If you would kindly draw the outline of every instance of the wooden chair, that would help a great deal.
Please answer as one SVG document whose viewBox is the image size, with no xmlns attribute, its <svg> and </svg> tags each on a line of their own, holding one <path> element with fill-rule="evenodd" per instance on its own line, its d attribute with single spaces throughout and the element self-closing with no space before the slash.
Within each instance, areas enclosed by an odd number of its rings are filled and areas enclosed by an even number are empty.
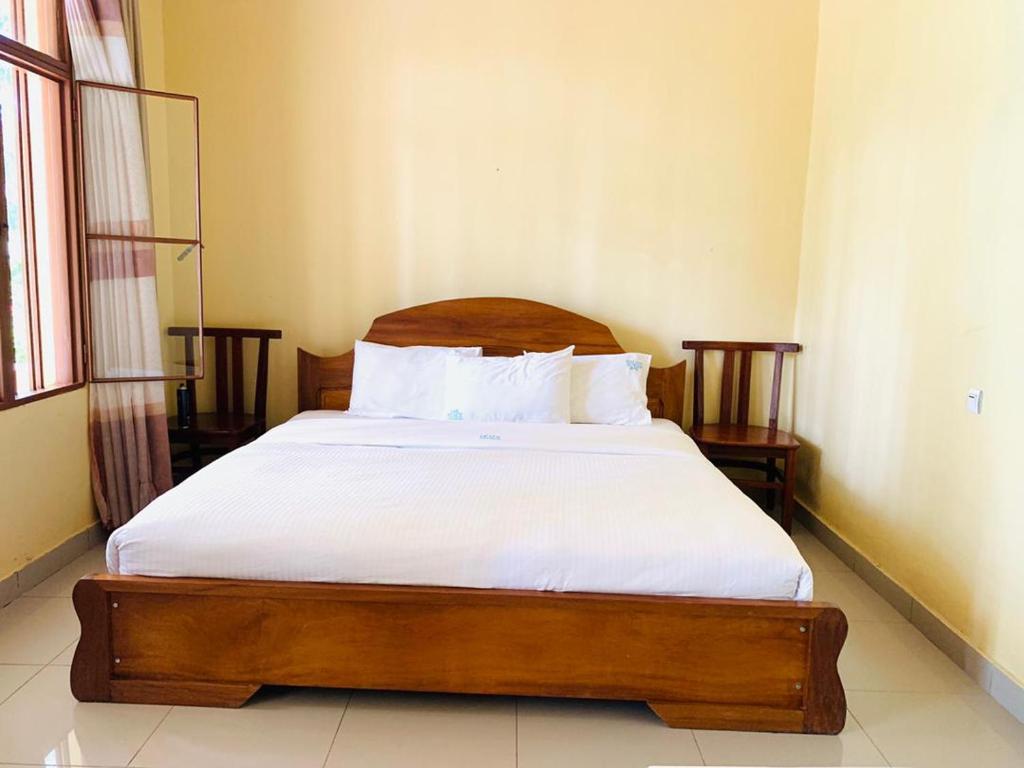
<svg viewBox="0 0 1024 768">
<path fill-rule="evenodd" d="M 794 501 L 796 458 L 799 442 L 789 433 L 778 429 L 778 417 L 784 354 L 800 352 L 801 345 L 794 343 L 763 343 L 707 341 L 683 341 L 682 348 L 695 351 L 693 421 L 691 435 L 703 453 L 719 467 L 750 469 L 765 472 L 765 480 L 732 478 L 737 485 L 767 490 L 768 510 L 774 509 L 776 491 L 781 491 L 783 498 L 781 525 L 787 533 L 791 532 Z M 754 352 L 774 352 L 774 362 L 768 427 L 750 426 L 749 419 L 752 357 Z M 719 422 L 715 424 L 704 424 L 704 351 L 720 351 L 724 352 Z M 736 372 L 735 361 L 737 354 L 740 360 L 739 365 L 735 417 L 733 407 Z M 781 458 L 784 462 L 784 472 L 778 469 L 777 462 Z"/>
<path fill-rule="evenodd" d="M 175 483 L 202 467 L 204 456 L 219 456 L 252 440 L 265 432 L 269 352 L 269 340 L 282 338 L 281 330 L 203 327 L 203 336 L 214 339 L 214 356 L 216 411 L 209 413 L 198 413 L 195 380 L 188 380 L 186 385 L 190 393 L 191 417 L 188 428 L 180 428 L 177 413 L 168 416 L 169 439 L 172 444 L 189 446 L 183 451 L 172 453 L 172 465 Z M 243 345 L 244 339 L 259 339 L 256 373 L 254 405 L 252 413 L 245 412 Z M 193 327 L 169 327 L 168 336 L 183 338 L 186 367 L 194 366 L 197 329 Z M 231 375 L 228 374 L 228 346 L 231 350 Z M 179 464 L 187 459 L 189 464 Z"/>
</svg>

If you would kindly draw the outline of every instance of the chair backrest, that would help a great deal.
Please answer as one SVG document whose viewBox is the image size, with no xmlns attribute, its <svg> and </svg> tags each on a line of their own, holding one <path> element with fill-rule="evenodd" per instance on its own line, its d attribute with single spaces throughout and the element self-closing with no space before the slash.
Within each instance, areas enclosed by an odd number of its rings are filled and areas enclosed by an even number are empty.
<svg viewBox="0 0 1024 768">
<path fill-rule="evenodd" d="M 216 413 L 244 415 L 244 373 L 243 340 L 248 339 L 258 339 L 259 344 L 256 373 L 254 407 L 253 414 L 262 420 L 266 415 L 269 345 L 270 339 L 281 339 L 281 330 L 264 329 L 203 327 L 203 337 L 214 339 L 214 357 L 216 400 Z M 187 367 L 193 366 L 195 358 L 195 339 L 199 331 L 194 327 L 168 327 L 168 336 L 183 338 L 185 346 L 185 362 Z M 196 410 L 195 380 L 185 382 L 190 392 L 193 418 Z M 229 381 L 228 366 L 228 351 L 229 341 L 231 352 L 231 372 Z"/>
<path fill-rule="evenodd" d="M 695 351 L 694 381 L 693 426 L 704 425 L 704 351 L 722 351 L 724 355 L 721 386 L 719 424 L 748 425 L 750 397 L 752 356 L 754 352 L 774 352 L 774 362 L 769 417 L 769 429 L 777 430 L 784 354 L 800 352 L 802 345 L 795 343 L 704 341 L 683 341 L 682 348 Z M 733 416 L 733 390 L 735 375 L 735 355 L 740 357 L 735 422 Z"/>
</svg>

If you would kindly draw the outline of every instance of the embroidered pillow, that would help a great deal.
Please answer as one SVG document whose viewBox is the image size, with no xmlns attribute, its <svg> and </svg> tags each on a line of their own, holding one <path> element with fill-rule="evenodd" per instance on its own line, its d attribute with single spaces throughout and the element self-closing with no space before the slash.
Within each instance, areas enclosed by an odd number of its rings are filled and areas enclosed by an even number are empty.
<svg viewBox="0 0 1024 768">
<path fill-rule="evenodd" d="M 608 355 L 585 355 L 573 357 L 571 395 L 571 422 L 617 425 L 644 425 L 652 423 L 652 416 L 647 406 L 648 402 L 646 386 L 652 356 L 639 353 L 624 353 Z"/>
<path fill-rule="evenodd" d="M 457 421 L 530 422 L 568 423 L 570 419 L 570 401 L 573 346 L 553 353 L 527 353 L 518 357 L 483 357 L 475 358 L 452 356 L 446 359 L 444 406 L 446 419 Z"/>
<path fill-rule="evenodd" d="M 449 355 L 459 357 L 479 357 L 482 353 L 482 347 L 444 347 L 422 346 L 398 347 L 356 340 L 349 412 L 356 415 L 387 418 L 404 417 L 427 419 L 443 419 L 445 360 Z"/>
</svg>

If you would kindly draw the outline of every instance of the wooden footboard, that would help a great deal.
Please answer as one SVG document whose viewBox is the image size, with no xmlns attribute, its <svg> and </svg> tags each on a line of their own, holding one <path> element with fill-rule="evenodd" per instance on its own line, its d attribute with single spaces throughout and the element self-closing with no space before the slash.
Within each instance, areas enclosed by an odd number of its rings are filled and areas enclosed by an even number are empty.
<svg viewBox="0 0 1024 768">
<path fill-rule="evenodd" d="M 842 729 L 847 709 L 836 663 L 848 629 L 842 611 L 829 604 L 520 591 L 347 585 L 98 575 L 81 579 L 74 591 L 74 603 L 83 628 L 70 675 L 73 694 L 82 701 L 240 706 L 263 684 L 635 700 L 645 701 L 669 726 L 833 734 Z"/>
</svg>

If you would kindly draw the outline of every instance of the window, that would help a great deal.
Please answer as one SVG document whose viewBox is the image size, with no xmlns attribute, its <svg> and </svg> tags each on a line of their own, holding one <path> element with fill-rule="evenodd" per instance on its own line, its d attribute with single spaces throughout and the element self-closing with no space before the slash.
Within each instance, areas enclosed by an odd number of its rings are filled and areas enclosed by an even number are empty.
<svg viewBox="0 0 1024 768">
<path fill-rule="evenodd" d="M 83 235 L 85 323 L 90 382 L 166 381 L 203 378 L 201 222 L 199 209 L 198 142 L 198 101 L 197 97 L 79 79 L 76 84 Z M 196 327 L 195 348 L 189 338 L 183 352 L 181 337 L 168 334 L 172 327 Z"/>
<path fill-rule="evenodd" d="M 57 0 L 0 0 L 0 409 L 82 384 L 83 374 L 72 164 L 71 97 L 71 72 L 64 42 L 62 3 Z"/>
</svg>

